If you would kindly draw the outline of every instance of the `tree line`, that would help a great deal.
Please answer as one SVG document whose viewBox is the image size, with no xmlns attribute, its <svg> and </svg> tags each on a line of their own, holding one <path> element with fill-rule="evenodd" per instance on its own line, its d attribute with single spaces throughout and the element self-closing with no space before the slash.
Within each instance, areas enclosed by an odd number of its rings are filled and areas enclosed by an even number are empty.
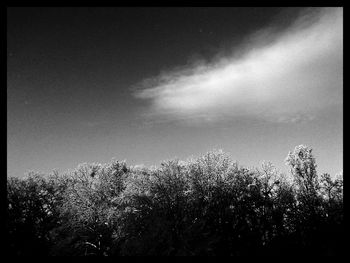
<svg viewBox="0 0 350 263">
<path fill-rule="evenodd" d="M 114 160 L 107 164 L 81 164 L 75 171 L 62 174 L 56 172 L 46 175 L 31 173 L 25 178 L 8 177 L 7 182 L 7 251 L 8 255 L 93 256 L 117 256 L 140 255 L 180 256 L 217 255 L 242 256 L 252 255 L 263 256 L 292 254 L 323 255 L 339 255 L 343 250 L 343 179 L 334 177 L 327 174 L 317 175 L 316 162 L 310 147 L 300 145 L 287 155 L 286 162 L 290 167 L 290 174 L 281 174 L 270 162 L 263 162 L 259 168 L 246 168 L 231 160 L 230 156 L 221 151 L 214 151 L 186 161 L 172 160 L 163 162 L 159 167 L 132 167 L 123 162 Z"/>
</svg>

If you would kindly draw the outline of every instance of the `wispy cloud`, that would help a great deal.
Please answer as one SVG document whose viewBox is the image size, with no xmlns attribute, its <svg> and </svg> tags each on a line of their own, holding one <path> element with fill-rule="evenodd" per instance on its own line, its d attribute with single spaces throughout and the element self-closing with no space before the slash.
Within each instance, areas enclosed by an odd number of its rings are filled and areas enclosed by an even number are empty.
<svg viewBox="0 0 350 263">
<path fill-rule="evenodd" d="M 162 74 L 152 79 L 145 80 L 134 95 L 138 98 L 150 101 L 148 116 L 154 119 L 162 120 L 213 121 L 241 116 L 267 119 L 282 122 L 294 122 L 303 119 L 312 119 L 317 111 L 325 107 L 342 104 L 343 72 L 343 8 L 323 8 L 306 12 L 299 17 L 292 25 L 282 32 L 276 33 L 270 27 L 255 33 L 230 57 L 222 57 L 214 62 L 207 64 L 203 63 Z"/>
</svg>

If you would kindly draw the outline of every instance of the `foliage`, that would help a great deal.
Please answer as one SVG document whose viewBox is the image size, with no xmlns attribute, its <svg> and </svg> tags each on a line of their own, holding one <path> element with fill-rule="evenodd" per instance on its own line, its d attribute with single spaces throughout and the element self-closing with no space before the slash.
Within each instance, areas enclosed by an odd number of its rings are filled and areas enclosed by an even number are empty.
<svg viewBox="0 0 350 263">
<path fill-rule="evenodd" d="M 25 179 L 7 178 L 9 254 L 14 255 L 87 255 L 107 256 L 130 255 L 245 255 L 250 252 L 260 255 L 282 255 L 292 249 L 300 253 L 333 255 L 341 252 L 341 239 L 343 227 L 343 178 L 333 178 L 328 174 L 317 176 L 315 159 L 310 148 L 300 145 L 287 155 L 286 163 L 290 165 L 292 180 L 286 175 L 280 174 L 270 162 L 263 162 L 260 168 L 250 169 L 240 166 L 222 151 L 210 152 L 198 158 L 186 161 L 172 160 L 161 163 L 160 167 L 151 168 L 141 167 L 127 167 L 126 162 L 113 161 L 108 164 L 81 164 L 75 171 L 61 175 L 55 173 L 47 177 L 32 173 Z"/>
</svg>

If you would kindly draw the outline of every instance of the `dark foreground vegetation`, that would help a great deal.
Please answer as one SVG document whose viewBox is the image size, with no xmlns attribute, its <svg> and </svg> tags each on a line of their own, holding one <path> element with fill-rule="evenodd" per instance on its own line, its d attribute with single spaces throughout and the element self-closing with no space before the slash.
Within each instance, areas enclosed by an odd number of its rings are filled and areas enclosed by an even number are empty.
<svg viewBox="0 0 350 263">
<path fill-rule="evenodd" d="M 56 255 L 83 256 L 87 255 L 108 256 L 131 255 L 234 255 L 249 256 L 305 254 L 314 255 L 340 255 L 343 250 L 343 178 L 334 178 L 327 174 L 317 175 L 315 162 L 310 148 L 303 146 L 299 146 L 287 156 L 286 162 L 291 168 L 291 175 L 279 174 L 271 163 L 263 163 L 259 169 L 249 169 L 241 167 L 222 152 L 211 152 L 197 159 L 182 162 L 177 160 L 167 161 L 157 168 L 129 167 L 123 162 L 113 161 L 106 165 L 94 164 L 81 165 L 73 172 L 60 175 L 54 173 L 48 176 L 44 176 L 32 173 L 25 179 L 11 178 L 7 179 L 8 214 L 7 229 L 8 227 L 7 252 L 11 255 Z"/>
</svg>

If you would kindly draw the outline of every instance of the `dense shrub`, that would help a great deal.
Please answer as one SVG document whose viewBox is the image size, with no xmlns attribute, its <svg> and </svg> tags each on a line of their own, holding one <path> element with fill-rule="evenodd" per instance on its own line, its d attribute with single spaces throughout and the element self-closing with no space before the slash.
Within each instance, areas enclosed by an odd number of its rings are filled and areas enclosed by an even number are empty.
<svg viewBox="0 0 350 263">
<path fill-rule="evenodd" d="M 265 162 L 259 168 L 253 169 L 241 167 L 222 151 L 210 152 L 196 159 L 191 159 L 185 162 L 174 160 L 164 162 L 158 167 L 153 168 L 139 167 L 129 167 L 123 162 L 113 161 L 109 164 L 82 164 L 73 172 L 61 175 L 55 173 L 47 177 L 41 175 L 31 174 L 25 179 L 8 178 L 7 184 L 8 206 L 8 252 L 12 255 L 92 255 L 103 256 L 136 255 L 282 255 L 292 250 L 297 253 L 333 255 L 340 253 L 343 227 L 343 182 L 341 178 L 332 178 L 329 174 L 317 175 L 315 159 L 310 148 L 301 145 L 288 154 L 286 161 L 291 168 L 291 176 L 280 174 L 271 163 Z"/>
</svg>

